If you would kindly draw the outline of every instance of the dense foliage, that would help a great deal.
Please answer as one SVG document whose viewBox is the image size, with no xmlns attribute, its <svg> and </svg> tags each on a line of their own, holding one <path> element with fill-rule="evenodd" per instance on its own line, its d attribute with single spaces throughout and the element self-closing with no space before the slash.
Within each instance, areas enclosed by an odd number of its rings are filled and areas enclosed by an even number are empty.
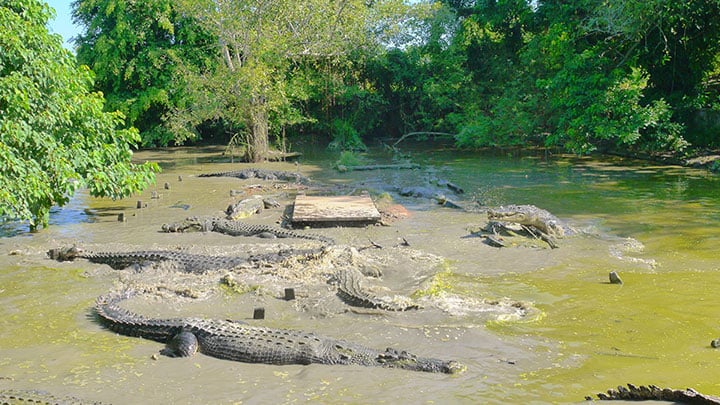
<svg viewBox="0 0 720 405">
<path fill-rule="evenodd" d="M 693 13 L 707 18 L 717 8 L 717 1 L 702 2 L 690 13 L 678 3 L 662 0 L 648 2 L 629 0 L 601 3 L 588 1 L 570 2 L 544 1 L 533 3 L 522 1 L 488 1 L 476 1 L 471 6 L 448 2 L 463 16 L 461 34 L 471 66 L 482 66 L 487 75 L 478 79 L 481 83 L 493 78 L 503 85 L 499 88 L 490 87 L 482 95 L 485 104 L 477 107 L 479 114 L 460 129 L 459 144 L 474 146 L 514 144 L 533 141 L 547 145 L 558 145 L 576 152 L 586 152 L 601 148 L 625 148 L 634 145 L 645 149 L 678 150 L 687 145 L 682 136 L 682 122 L 676 111 L 687 108 L 689 99 L 698 93 L 701 78 L 713 71 L 717 49 L 680 46 L 677 37 L 660 32 L 688 32 L 683 25 L 690 23 L 698 27 L 711 27 L 716 16 L 705 21 L 682 21 Z M 694 74 L 670 67 L 682 64 L 687 68 L 686 58 L 699 59 L 697 53 L 713 56 L 689 68 Z M 499 71 L 494 61 L 485 59 L 483 49 L 503 55 L 506 69 Z M 717 43 L 720 32 L 713 28 L 703 34 Z M 695 33 L 681 40 L 686 45 L 695 40 Z M 674 82 L 682 85 L 667 85 Z"/>
<path fill-rule="evenodd" d="M 132 123 L 141 127 L 144 144 L 165 144 L 208 134 L 208 128 L 224 133 L 227 140 L 246 145 L 252 158 L 263 159 L 269 141 L 284 142 L 283 136 L 321 138 L 337 149 L 361 149 L 369 140 L 425 131 L 454 134 L 458 147 L 546 145 L 581 153 L 610 149 L 681 150 L 691 141 L 697 145 L 719 146 L 720 114 L 720 0 L 650 0 L 576 1 L 554 0 L 330 1 L 181 1 L 149 0 L 145 9 L 128 0 L 76 0 L 76 15 L 89 29 L 80 39 L 79 58 L 98 70 L 102 90 L 133 118 Z M 155 126 L 163 126 L 163 136 L 158 135 Z"/>
<path fill-rule="evenodd" d="M 318 95 L 312 85 L 313 69 L 322 69 L 346 61 L 349 54 L 361 55 L 372 47 L 366 27 L 383 5 L 392 4 L 392 0 L 381 2 L 367 2 L 363 0 L 330 1 L 324 0 L 307 0 L 300 2 L 292 0 L 226 2 L 189 0 L 180 3 L 187 14 L 195 16 L 203 28 L 215 36 L 220 57 L 213 68 L 202 70 L 186 70 L 186 77 L 192 95 L 190 109 L 176 110 L 173 119 L 179 132 L 184 127 L 189 133 L 208 120 L 221 120 L 232 135 L 231 142 L 243 145 L 249 160 L 258 161 L 268 157 L 270 136 L 280 139 L 284 129 L 289 126 L 316 121 L 318 117 L 308 116 L 300 107 L 312 97 Z M 341 134 L 346 128 L 340 120 L 335 127 Z"/>
<path fill-rule="evenodd" d="M 79 187 L 87 186 L 92 195 L 119 198 L 137 191 L 153 179 L 157 166 L 151 164 L 137 165 L 130 162 L 132 153 L 129 147 L 140 139 L 136 129 L 117 129 L 123 122 L 122 114 L 103 112 L 104 102 L 102 94 L 90 91 L 93 85 L 92 74 L 86 66 L 78 66 L 70 53 L 62 47 L 60 36 L 49 34 L 46 25 L 52 10 L 39 0 L 7 0 L 0 3 L 0 121 L 0 218 L 29 220 L 32 229 L 47 225 L 49 210 L 54 204 L 64 205 Z"/>
<path fill-rule="evenodd" d="M 142 132 L 142 146 L 164 146 L 171 142 L 182 143 L 187 137 L 191 138 L 195 135 L 172 131 L 167 122 L 167 115 L 173 110 L 187 108 L 188 97 L 180 68 L 184 66 L 203 67 L 211 66 L 217 53 L 215 46 L 216 38 L 203 30 L 196 20 L 183 13 L 174 0 L 148 0 L 141 2 L 129 0 L 83 0 L 74 2 L 74 20 L 86 28 L 75 40 L 78 62 L 88 65 L 96 75 L 96 88 L 106 94 L 108 111 L 120 110 L 126 117 L 126 124 L 137 128 Z"/>
</svg>

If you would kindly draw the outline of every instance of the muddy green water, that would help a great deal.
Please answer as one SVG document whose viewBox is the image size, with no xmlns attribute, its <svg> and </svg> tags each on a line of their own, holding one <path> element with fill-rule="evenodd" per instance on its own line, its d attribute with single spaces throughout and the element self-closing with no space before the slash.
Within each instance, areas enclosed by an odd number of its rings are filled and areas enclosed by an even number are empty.
<svg viewBox="0 0 720 405">
<path fill-rule="evenodd" d="M 238 294 L 219 289 L 197 300 L 128 303 L 129 307 L 150 316 L 199 316 L 241 319 L 260 325 L 307 330 L 380 348 L 399 347 L 421 355 L 460 360 L 468 366 L 465 373 L 452 376 L 360 367 L 250 365 L 197 356 L 189 359 L 151 358 L 163 346 L 155 342 L 115 335 L 97 325 L 90 312 L 95 297 L 145 275 L 84 262 L 56 263 L 44 257 L 48 248 L 75 243 L 106 249 L 176 248 L 229 252 L 275 241 L 242 240 L 215 234 L 159 234 L 159 225 L 193 215 L 217 214 L 238 198 L 229 192 L 256 182 L 225 178 L 200 179 L 194 175 L 248 166 L 221 162 L 217 148 L 139 152 L 136 158 L 159 161 L 164 168 L 155 187 L 129 200 L 109 201 L 78 195 L 67 208 L 53 212 L 53 227 L 33 235 L 7 224 L 0 239 L 0 388 L 37 389 L 111 403 L 295 403 L 312 400 L 327 403 L 573 403 L 612 386 L 628 383 L 695 388 L 708 394 L 720 395 L 720 350 L 710 348 L 710 341 L 720 336 L 718 288 L 720 281 L 720 179 L 704 171 L 610 158 L 460 153 L 441 149 L 408 151 L 409 157 L 423 168 L 414 170 L 339 173 L 331 169 L 335 155 L 308 152 L 299 163 L 269 163 L 266 168 L 299 171 L 331 187 L 327 192 L 346 193 L 368 190 L 374 195 L 387 192 L 410 211 L 410 217 L 385 227 L 327 229 L 343 246 L 367 247 L 370 240 L 387 248 L 369 254 L 384 274 L 379 283 L 423 301 L 423 310 L 400 313 L 349 312 L 310 293 L 291 303 L 275 298 L 278 294 Z M 534 204 L 547 209 L 580 231 L 577 236 L 561 240 L 559 249 L 519 247 L 494 249 L 469 233 L 486 222 L 485 215 L 439 207 L 431 198 L 399 196 L 397 190 L 408 185 L 435 188 L 462 205 Z M 461 196 L 431 184 L 429 178 L 447 179 L 466 190 Z M 282 209 L 266 210 L 251 220 L 271 224 L 283 215 Z M 294 190 L 269 191 L 284 204 L 291 204 Z M 266 307 L 265 321 L 248 320 L 255 305 Z M 368 156 L 373 162 L 386 163 L 391 157 L 380 150 Z M 608 272 L 617 270 L 625 284 L 608 284 Z M 159 272 L 146 277 L 156 282 L 175 276 Z M 402 238 L 410 242 L 412 251 L 392 247 Z M 519 317 L 511 303 L 522 302 L 528 310 Z M 119 212 L 125 212 L 128 222 L 116 222 Z M 137 199 L 149 205 L 136 210 Z"/>
</svg>

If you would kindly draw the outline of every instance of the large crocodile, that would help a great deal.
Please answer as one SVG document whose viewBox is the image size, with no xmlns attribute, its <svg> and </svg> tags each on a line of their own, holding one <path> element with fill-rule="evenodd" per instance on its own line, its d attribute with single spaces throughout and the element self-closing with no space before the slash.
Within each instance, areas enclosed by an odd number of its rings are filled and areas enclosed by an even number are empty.
<svg viewBox="0 0 720 405">
<path fill-rule="evenodd" d="M 413 309 L 418 309 L 419 306 L 407 297 L 400 297 L 380 296 L 370 291 L 363 286 L 363 282 L 364 276 L 355 268 L 341 270 L 335 273 L 335 277 L 338 282 L 338 290 L 337 294 L 343 301 L 352 306 L 381 309 L 392 311 L 403 311 Z"/>
<path fill-rule="evenodd" d="M 643 401 L 651 400 L 658 401 L 666 401 L 675 403 L 694 404 L 711 404 L 720 405 L 720 397 L 713 396 L 702 394 L 691 388 L 683 390 L 666 388 L 662 389 L 654 385 L 644 386 L 636 386 L 632 384 L 627 384 L 627 388 L 623 386 L 618 386 L 617 390 L 613 389 L 608 390 L 607 393 L 598 393 L 597 397 L 601 400 Z M 592 400 L 592 397 L 588 396 L 586 400 Z"/>
<path fill-rule="evenodd" d="M 98 252 L 86 251 L 78 246 L 52 249 L 47 252 L 48 256 L 52 259 L 60 261 L 71 261 L 81 257 L 94 263 L 106 264 L 118 271 L 133 266 L 141 266 L 154 263 L 167 262 L 172 262 L 179 270 L 191 273 L 202 273 L 210 270 L 235 268 L 242 265 L 249 265 L 253 263 L 253 257 L 218 256 L 201 255 L 178 251 L 167 251 L 163 250 L 149 251 L 109 252 Z"/>
<path fill-rule="evenodd" d="M 239 256 L 204 255 L 170 250 L 115 252 L 108 251 L 102 252 L 86 251 L 78 246 L 50 249 L 47 253 L 50 258 L 59 261 L 72 261 L 79 257 L 100 264 L 106 264 L 118 271 L 133 266 L 142 266 L 155 263 L 168 262 L 172 263 L 177 270 L 190 273 L 202 273 L 213 270 L 224 269 L 229 270 L 239 267 L 255 267 L 272 263 L 280 263 L 291 258 L 311 258 L 323 252 L 323 248 L 309 249 L 283 249 L 276 252 L 256 254 L 251 254 L 245 257 Z"/>
<path fill-rule="evenodd" d="M 547 211 L 539 208 L 533 205 L 509 205 L 487 210 L 488 219 L 497 221 L 515 223 L 527 226 L 531 226 L 551 237 L 560 238 L 571 235 L 573 231 L 559 219 Z"/>
<path fill-rule="evenodd" d="M 308 178 L 299 173 L 295 172 L 270 170 L 255 168 L 213 173 L 201 174 L 198 177 L 233 177 L 241 179 L 249 179 L 256 178 L 266 180 L 273 180 L 290 181 L 305 184 L 311 182 Z"/>
<path fill-rule="evenodd" d="M 313 234 L 294 231 L 278 227 L 261 224 L 252 224 L 216 217 L 190 217 L 181 223 L 163 224 L 161 228 L 164 232 L 183 232 L 192 230 L 205 232 L 211 231 L 233 236 L 252 236 L 266 238 L 295 238 L 312 240 L 316 240 L 331 245 L 336 242 L 331 238 L 320 235 Z"/>
<path fill-rule="evenodd" d="M 150 319 L 121 308 L 118 304 L 136 293 L 129 291 L 102 296 L 96 301 L 95 310 L 100 320 L 108 329 L 124 335 L 144 338 L 168 344 L 163 353 L 172 357 L 188 356 L 198 352 L 217 358 L 242 362 L 278 365 L 298 364 L 357 365 L 386 367 L 437 373 L 455 373 L 465 369 L 459 362 L 419 357 L 409 353 L 389 348 L 383 352 L 353 343 L 300 331 L 257 327 L 234 321 L 194 318 Z"/>
</svg>

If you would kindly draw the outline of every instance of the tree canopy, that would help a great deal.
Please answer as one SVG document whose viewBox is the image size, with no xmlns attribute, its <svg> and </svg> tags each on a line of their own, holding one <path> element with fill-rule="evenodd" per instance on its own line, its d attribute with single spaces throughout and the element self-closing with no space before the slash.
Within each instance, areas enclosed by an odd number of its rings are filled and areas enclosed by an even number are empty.
<svg viewBox="0 0 720 405">
<path fill-rule="evenodd" d="M 478 108 L 480 114 L 461 129 L 459 144 L 475 146 L 536 142 L 550 146 L 560 146 L 579 153 L 608 148 L 625 148 L 635 145 L 651 149 L 681 149 L 687 144 L 682 137 L 682 125 L 675 112 L 684 106 L 678 102 L 696 91 L 698 82 L 670 91 L 661 72 L 687 57 L 681 49 L 671 44 L 672 37 L 660 35 L 658 28 L 674 31 L 679 29 L 663 19 L 671 15 L 677 18 L 682 10 L 666 0 L 650 1 L 624 0 L 606 3 L 541 1 L 537 2 L 488 0 L 474 2 L 473 6 L 457 7 L 464 15 L 461 43 L 472 63 L 482 67 L 503 86 L 490 89 L 483 97 L 491 102 Z M 506 69 L 497 71 L 479 50 L 505 55 Z M 699 78 L 714 68 L 708 60 L 691 68 Z M 717 5 L 706 2 L 697 12 L 704 15 Z M 676 12 L 668 12 L 668 8 L 677 8 Z M 686 75 L 677 70 L 677 77 Z M 708 49 L 702 53 L 716 54 Z M 478 79 L 487 82 L 488 76 Z"/>
<path fill-rule="evenodd" d="M 49 34 L 46 25 L 53 12 L 45 3 L 38 0 L 5 0 L 0 5 L 0 118 L 0 216 L 5 219 L 29 220 L 32 229 L 47 225 L 50 207 L 65 204 L 79 187 L 88 187 L 90 195 L 114 198 L 121 198 L 137 191 L 153 180 L 158 167 L 149 163 L 138 165 L 131 163 L 132 151 L 129 147 L 140 140 L 137 129 L 118 129 L 123 123 L 122 113 L 103 111 L 104 99 L 101 93 L 89 91 L 93 86 L 92 74 L 87 66 L 78 66 L 73 56 L 63 48 L 60 36 Z"/>
<path fill-rule="evenodd" d="M 233 135 L 233 141 L 243 144 L 250 160 L 257 161 L 265 159 L 268 153 L 269 134 L 273 132 L 277 135 L 285 126 L 304 122 L 313 119 L 302 114 L 299 105 L 308 99 L 307 86 L 292 79 L 297 75 L 301 75 L 308 62 L 323 66 L 346 57 L 351 51 L 364 48 L 368 45 L 367 24 L 374 8 L 367 2 L 360 0 L 331 1 L 323 0 L 309 0 L 305 1 L 281 0 L 272 1 L 258 0 L 231 2 L 207 0 L 182 2 L 182 7 L 187 14 L 195 16 L 203 28 L 216 36 L 220 60 L 213 68 L 201 71 L 186 70 L 194 99 L 187 109 L 176 109 L 175 121 L 185 125 L 175 126 L 179 132 L 184 126 L 189 132 L 203 121 L 221 119 Z"/>
<path fill-rule="evenodd" d="M 509 0 L 431 0 L 407 2 L 399 0 L 220 1 L 216 0 L 188 1 L 148 0 L 150 12 L 127 0 L 76 0 L 76 14 L 89 28 L 80 40 L 80 60 L 91 61 L 110 100 L 124 100 L 122 111 L 146 111 L 141 129 L 144 144 L 198 139 L 211 128 L 220 130 L 228 139 L 246 145 L 252 159 L 262 159 L 270 141 L 286 133 L 298 140 L 310 136 L 327 140 L 330 146 L 349 149 L 362 147 L 365 141 L 419 131 L 454 133 L 457 148 L 542 145 L 580 153 L 611 149 L 682 150 L 689 144 L 720 147 L 720 0 L 615 0 L 611 1 Z M 147 127 L 162 125 L 167 134 L 159 138 Z"/>
<path fill-rule="evenodd" d="M 203 29 L 194 18 L 178 9 L 177 0 L 149 0 L 141 2 L 122 0 L 83 0 L 73 2 L 73 18 L 86 29 L 74 41 L 77 47 L 77 58 L 79 63 L 88 65 L 96 75 L 95 87 L 107 96 L 106 110 L 120 110 L 126 117 L 126 125 L 136 127 L 142 132 L 142 146 L 164 146 L 170 143 L 181 143 L 194 135 L 172 131 L 167 123 L 167 114 L 175 108 L 183 108 L 188 97 L 182 75 L 178 69 L 182 66 L 207 66 L 212 64 L 216 55 L 215 38 Z"/>
</svg>

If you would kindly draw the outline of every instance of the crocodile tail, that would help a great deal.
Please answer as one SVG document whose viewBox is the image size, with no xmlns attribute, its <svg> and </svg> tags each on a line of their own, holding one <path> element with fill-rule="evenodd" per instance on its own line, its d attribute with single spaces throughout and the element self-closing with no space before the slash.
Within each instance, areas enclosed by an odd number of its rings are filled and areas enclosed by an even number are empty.
<svg viewBox="0 0 720 405">
<path fill-rule="evenodd" d="M 327 244 L 328 245 L 336 245 L 336 241 L 333 239 L 328 237 L 322 236 L 317 236 L 316 239 Z"/>
<path fill-rule="evenodd" d="M 109 326 L 126 323 L 135 323 L 144 321 L 145 319 L 142 315 L 136 314 L 120 307 L 119 303 L 132 297 L 138 294 L 134 289 L 126 289 L 120 292 L 110 293 L 101 296 L 96 299 L 95 310 L 103 323 Z"/>
<path fill-rule="evenodd" d="M 338 290 L 337 294 L 343 301 L 352 306 L 381 309 L 391 311 L 404 311 L 412 309 L 418 309 L 418 305 L 406 297 L 384 297 L 378 296 L 369 290 L 365 289 L 362 283 L 362 274 L 356 269 L 342 269 L 334 274 L 338 282 Z"/>
<path fill-rule="evenodd" d="M 604 393 L 597 394 L 598 399 L 603 400 L 642 401 L 649 400 L 691 404 L 720 404 L 720 397 L 711 396 L 700 393 L 691 388 L 685 390 L 681 390 L 668 388 L 661 388 L 655 385 L 641 386 L 636 386 L 632 384 L 627 384 L 627 387 L 618 385 L 617 389 L 611 389 Z M 588 396 L 585 400 L 592 400 L 592 397 Z"/>
<path fill-rule="evenodd" d="M 102 402 L 88 401 L 71 396 L 65 396 L 59 397 L 47 392 L 38 390 L 0 390 L 0 404 L 37 404 L 60 405 L 102 405 Z"/>
<path fill-rule="evenodd" d="M 143 316 L 123 308 L 119 306 L 119 303 L 141 293 L 132 289 L 127 289 L 120 292 L 107 294 L 97 298 L 94 308 L 100 322 L 107 328 L 117 333 L 128 336 L 141 337 L 161 342 L 166 342 L 182 329 L 169 320 L 149 319 Z"/>
</svg>

